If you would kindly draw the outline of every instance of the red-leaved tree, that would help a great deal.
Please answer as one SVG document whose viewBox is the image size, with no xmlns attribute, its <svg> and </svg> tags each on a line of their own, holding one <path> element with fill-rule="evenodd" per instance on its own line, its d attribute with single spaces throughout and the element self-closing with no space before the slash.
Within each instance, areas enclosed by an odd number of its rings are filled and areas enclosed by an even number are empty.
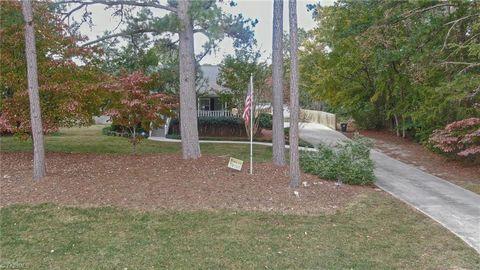
<svg viewBox="0 0 480 270">
<path fill-rule="evenodd" d="M 136 147 L 138 143 L 143 137 L 138 134 L 139 128 L 149 132 L 152 128 L 157 128 L 164 124 L 164 117 L 170 116 L 174 116 L 173 108 L 177 107 L 176 99 L 170 95 L 162 93 L 151 93 L 150 91 L 152 80 L 141 72 L 135 72 L 131 74 L 124 74 L 114 83 L 109 87 L 113 93 L 114 100 L 105 114 L 111 117 L 113 124 L 122 126 L 128 130 L 131 135 L 130 140 L 133 146 L 133 153 L 136 153 Z"/>
<path fill-rule="evenodd" d="M 448 124 L 444 129 L 435 130 L 430 138 L 430 142 L 434 147 L 447 154 L 452 154 L 459 158 L 468 159 L 475 161 L 478 161 L 480 157 L 480 118 L 469 118 Z"/>
</svg>

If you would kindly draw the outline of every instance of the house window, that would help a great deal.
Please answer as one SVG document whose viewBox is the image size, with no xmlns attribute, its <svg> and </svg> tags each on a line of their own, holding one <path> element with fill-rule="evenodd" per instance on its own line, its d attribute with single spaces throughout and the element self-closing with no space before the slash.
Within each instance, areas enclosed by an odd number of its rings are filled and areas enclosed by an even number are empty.
<svg viewBox="0 0 480 270">
<path fill-rule="evenodd" d="M 199 101 L 199 109 L 202 110 L 211 110 L 210 102 L 210 98 L 200 98 Z"/>
</svg>

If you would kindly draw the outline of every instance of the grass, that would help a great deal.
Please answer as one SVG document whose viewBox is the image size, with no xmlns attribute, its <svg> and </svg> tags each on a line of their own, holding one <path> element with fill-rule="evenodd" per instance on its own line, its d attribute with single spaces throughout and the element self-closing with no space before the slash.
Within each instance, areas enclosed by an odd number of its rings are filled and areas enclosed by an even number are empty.
<svg viewBox="0 0 480 270">
<path fill-rule="evenodd" d="M 75 208 L 45 204 L 36 206 L 22 205 L 11 206 L 0 209 L 1 225 L 0 237 L 1 241 L 0 269 L 8 268 L 43 269 L 479 269 L 480 257 L 460 240 L 440 226 L 396 200 L 381 193 L 370 193 L 348 208 L 334 214 L 315 216 L 301 216 L 254 212 L 214 211 L 158 211 L 148 212 L 111 208 Z"/>
<path fill-rule="evenodd" d="M 48 152 L 83 153 L 112 154 L 128 154 L 132 153 L 132 147 L 127 138 L 102 135 L 101 131 L 104 125 L 96 125 L 86 128 L 69 128 L 61 129 L 58 134 L 45 136 L 45 147 Z M 231 156 L 245 160 L 249 160 L 249 145 L 245 144 L 217 144 L 201 143 L 201 153 L 214 155 Z M 160 142 L 145 140 L 138 145 L 137 150 L 138 154 L 166 153 L 181 153 L 181 143 Z M 16 137 L 0 137 L 0 150 L 3 152 L 32 152 L 32 144 L 31 140 L 22 140 Z M 266 146 L 254 145 L 254 160 L 258 161 L 271 160 L 271 147 Z"/>
</svg>

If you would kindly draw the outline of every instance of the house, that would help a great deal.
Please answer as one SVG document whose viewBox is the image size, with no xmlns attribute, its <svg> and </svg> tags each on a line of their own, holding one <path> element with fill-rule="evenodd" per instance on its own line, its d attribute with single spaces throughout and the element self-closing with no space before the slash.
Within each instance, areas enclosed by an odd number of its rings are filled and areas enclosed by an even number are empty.
<svg viewBox="0 0 480 270">
<path fill-rule="evenodd" d="M 203 77 L 197 84 L 196 88 L 197 90 L 197 106 L 198 116 L 234 116 L 228 108 L 227 102 L 222 102 L 220 97 L 221 93 L 227 93 L 230 91 L 229 89 L 217 84 L 217 80 L 219 75 L 219 66 L 213 65 L 203 65 L 199 67 Z"/>
<path fill-rule="evenodd" d="M 202 75 L 201 79 L 197 80 L 196 84 L 197 102 L 197 116 L 207 116 L 218 117 L 222 116 L 241 117 L 237 109 L 237 113 L 232 113 L 232 111 L 236 111 L 228 108 L 228 102 L 222 102 L 220 97 L 221 93 L 229 93 L 229 89 L 217 84 L 217 80 L 219 75 L 219 66 L 215 65 L 200 65 L 200 71 Z M 164 127 L 152 130 L 149 136 L 158 137 L 164 137 L 168 131 L 170 119 L 166 119 L 166 123 Z"/>
</svg>

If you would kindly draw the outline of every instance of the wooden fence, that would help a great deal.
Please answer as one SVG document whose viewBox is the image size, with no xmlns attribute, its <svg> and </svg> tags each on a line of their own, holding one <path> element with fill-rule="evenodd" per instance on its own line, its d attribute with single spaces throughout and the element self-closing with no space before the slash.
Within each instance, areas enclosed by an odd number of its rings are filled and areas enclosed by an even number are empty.
<svg viewBox="0 0 480 270">
<path fill-rule="evenodd" d="M 334 130 L 336 129 L 336 115 L 331 113 L 320 111 L 301 109 L 300 112 L 300 121 L 303 122 L 310 122 L 322 124 Z"/>
</svg>

